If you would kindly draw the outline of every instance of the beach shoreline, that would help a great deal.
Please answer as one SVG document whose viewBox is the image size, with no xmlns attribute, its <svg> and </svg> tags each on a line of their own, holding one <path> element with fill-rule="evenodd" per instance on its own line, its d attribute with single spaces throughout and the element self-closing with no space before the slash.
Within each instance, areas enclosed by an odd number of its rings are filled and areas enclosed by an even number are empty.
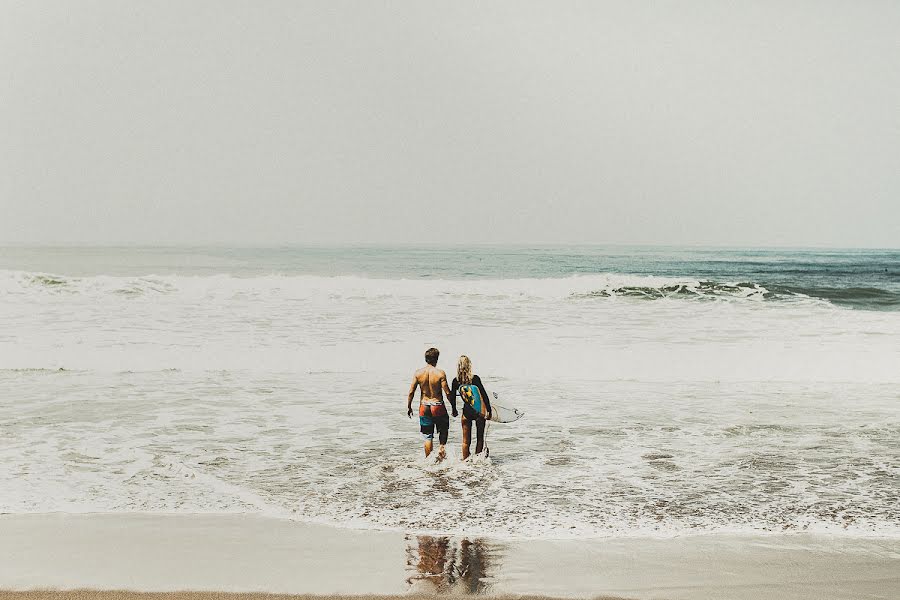
<svg viewBox="0 0 900 600">
<path fill-rule="evenodd" d="M 64 514 L 0 515 L 0 599 L 56 598 L 66 600 L 121 598 L 131 600 L 166 598 L 182 600 L 329 597 L 416 597 L 484 595 L 494 597 L 643 598 L 699 599 L 743 598 L 806 599 L 888 598 L 900 588 L 900 543 L 894 538 L 859 538 L 800 534 L 759 536 L 722 534 L 668 538 L 616 538 L 585 540 L 498 540 L 416 535 L 382 531 L 353 530 L 247 515 Z"/>
</svg>

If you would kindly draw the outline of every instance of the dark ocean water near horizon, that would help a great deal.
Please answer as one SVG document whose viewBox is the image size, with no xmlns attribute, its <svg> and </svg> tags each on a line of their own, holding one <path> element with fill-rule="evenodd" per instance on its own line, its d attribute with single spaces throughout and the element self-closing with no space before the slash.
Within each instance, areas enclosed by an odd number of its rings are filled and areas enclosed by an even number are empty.
<svg viewBox="0 0 900 600">
<path fill-rule="evenodd" d="M 603 274 L 629 274 L 693 280 L 700 284 L 688 290 L 677 282 L 656 287 L 628 286 L 610 292 L 654 298 L 682 294 L 702 296 L 734 286 L 764 288 L 763 296 L 774 300 L 799 295 L 821 298 L 837 305 L 870 310 L 900 310 L 900 249 L 754 249 L 624 246 L 521 246 L 488 245 L 471 247 L 453 246 L 303 246 L 233 247 L 217 246 L 57 246 L 0 246 L 0 270 L 67 276 L 216 275 L 225 274 L 240 277 L 272 275 L 362 276 L 375 279 L 541 279 Z"/>
</svg>

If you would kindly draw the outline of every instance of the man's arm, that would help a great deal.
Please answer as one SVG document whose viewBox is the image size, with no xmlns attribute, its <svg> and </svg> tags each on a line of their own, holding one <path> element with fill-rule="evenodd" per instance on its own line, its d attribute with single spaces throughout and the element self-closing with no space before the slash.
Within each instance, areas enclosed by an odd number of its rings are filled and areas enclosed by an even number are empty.
<svg viewBox="0 0 900 600">
<path fill-rule="evenodd" d="M 414 398 L 416 390 L 418 386 L 418 380 L 414 374 L 408 395 L 407 410 L 408 417 L 411 418 L 412 416 L 412 402 Z"/>
<path fill-rule="evenodd" d="M 441 382 L 443 392 L 450 401 L 452 409 L 452 416 L 457 418 L 458 414 L 456 404 L 456 396 L 455 389 L 453 390 L 450 389 L 447 382 L 446 373 L 442 371 Z"/>
</svg>

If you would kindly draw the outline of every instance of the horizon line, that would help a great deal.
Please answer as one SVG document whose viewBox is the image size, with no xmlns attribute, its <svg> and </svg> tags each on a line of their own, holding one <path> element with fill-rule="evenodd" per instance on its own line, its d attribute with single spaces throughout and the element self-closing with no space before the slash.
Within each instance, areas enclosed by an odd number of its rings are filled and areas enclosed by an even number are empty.
<svg viewBox="0 0 900 600">
<path fill-rule="evenodd" d="M 890 251 L 900 250 L 900 246 L 880 246 L 812 245 L 688 244 L 624 242 L 481 242 L 474 243 L 458 242 L 269 242 L 248 242 L 210 241 L 200 243 L 180 242 L 151 242 L 147 241 L 133 242 L 107 241 L 89 242 L 81 241 L 41 242 L 22 242 L 0 241 L 0 248 L 58 248 L 107 248 L 112 249 L 169 248 L 173 249 L 202 248 L 268 249 L 289 248 L 372 248 L 395 249 L 438 248 L 458 249 L 465 248 L 606 248 L 710 249 L 731 250 L 880 250 Z"/>
</svg>

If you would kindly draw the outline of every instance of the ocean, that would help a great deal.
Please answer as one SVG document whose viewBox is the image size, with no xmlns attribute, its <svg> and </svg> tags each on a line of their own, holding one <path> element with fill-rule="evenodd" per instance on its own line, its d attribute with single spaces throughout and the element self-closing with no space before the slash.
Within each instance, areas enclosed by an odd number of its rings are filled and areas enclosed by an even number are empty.
<svg viewBox="0 0 900 600">
<path fill-rule="evenodd" d="M 900 538 L 900 250 L 765 250 L 621 247 L 488 247 L 70 248 L 5 247 L 0 257 L 0 513 L 251 513 L 353 528 L 504 538 L 600 538 L 718 533 L 824 533 Z M 459 354 L 470 356 L 488 391 L 527 414 L 517 423 L 488 426 L 489 459 L 459 462 L 459 422 L 451 422 L 450 461 L 424 460 L 417 422 L 406 417 L 406 392 L 430 345 L 441 349 L 439 365 L 452 378 Z"/>
</svg>

